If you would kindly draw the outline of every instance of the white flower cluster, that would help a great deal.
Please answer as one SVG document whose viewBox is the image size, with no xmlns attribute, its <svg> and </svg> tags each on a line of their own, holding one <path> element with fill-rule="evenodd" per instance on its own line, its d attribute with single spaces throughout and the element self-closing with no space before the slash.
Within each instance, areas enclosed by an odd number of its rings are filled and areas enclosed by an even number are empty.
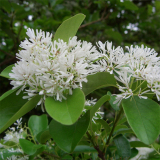
<svg viewBox="0 0 160 160">
<path fill-rule="evenodd" d="M 52 96 L 56 98 L 55 99 L 60 101 L 65 98 L 65 94 L 72 94 L 72 90 L 76 88 L 82 88 L 82 82 L 87 82 L 86 76 L 97 72 L 97 66 L 93 63 L 99 56 L 98 52 L 95 47 L 92 46 L 92 44 L 85 41 L 81 42 L 82 41 L 77 41 L 77 37 L 70 38 L 68 44 L 62 40 L 52 42 L 52 34 L 36 30 L 36 34 L 33 29 L 28 29 L 26 34 L 29 36 L 29 39 L 24 39 L 26 40 L 19 45 L 22 49 L 16 56 L 19 60 L 12 69 L 12 73 L 9 74 L 11 79 L 12 79 L 11 83 L 15 88 L 20 87 L 19 91 L 17 93 L 25 89 L 28 95 L 23 98 L 30 98 L 37 94 L 42 95 L 42 100 L 38 103 L 42 105 L 42 101 L 48 96 Z"/>
<path fill-rule="evenodd" d="M 120 48 L 120 46 L 116 48 L 113 46 L 112 48 L 112 43 L 108 42 L 103 43 L 99 41 L 97 45 L 98 45 L 100 50 L 103 57 L 99 62 L 101 66 L 101 71 L 106 71 L 112 73 L 110 74 L 114 73 L 116 79 L 119 83 L 118 86 L 119 90 L 123 93 L 117 95 L 115 103 L 120 103 L 122 99 L 126 99 L 133 95 L 137 95 L 141 98 L 147 99 L 146 98 L 148 97 L 142 95 L 147 93 L 148 92 L 153 92 L 157 97 L 158 101 L 160 101 L 160 57 L 157 57 L 158 53 L 156 53 L 154 49 L 147 48 L 142 45 L 141 47 L 137 46 L 126 47 L 127 51 L 126 53 L 121 46 Z M 132 87 L 135 82 L 137 82 L 137 89 L 133 89 Z M 143 88 L 142 86 L 144 82 L 148 82 L 146 88 Z"/>
<path fill-rule="evenodd" d="M 19 119 L 13 124 L 17 126 L 15 127 L 13 127 L 9 128 L 9 129 L 6 133 L 6 134 L 2 141 L 1 139 L 0 146 L 1 150 L 0 155 L 1 159 L 5 159 L 4 156 L 5 153 L 8 152 L 13 153 L 13 155 L 9 157 L 5 157 L 8 159 L 6 160 L 25 160 L 29 159 L 29 156 L 28 155 L 24 155 L 24 153 L 22 149 L 20 148 L 19 143 L 19 139 L 24 139 L 26 138 L 26 134 L 27 134 L 25 130 L 22 127 L 22 118 Z M 12 143 L 14 144 L 12 145 L 8 145 L 7 142 Z M 19 155 L 14 155 L 14 154 L 18 154 Z"/>
<path fill-rule="evenodd" d="M 21 123 L 22 119 L 22 118 L 19 119 L 13 124 L 17 126 L 16 128 L 14 127 L 8 128 L 11 130 L 9 131 L 10 130 L 7 131 L 5 136 L 4 139 L 4 146 L 6 142 L 11 141 L 17 143 L 19 143 L 19 139 L 24 139 L 25 137 L 24 131 L 22 127 L 22 121 Z M 18 129 L 18 131 L 15 130 Z"/>
</svg>

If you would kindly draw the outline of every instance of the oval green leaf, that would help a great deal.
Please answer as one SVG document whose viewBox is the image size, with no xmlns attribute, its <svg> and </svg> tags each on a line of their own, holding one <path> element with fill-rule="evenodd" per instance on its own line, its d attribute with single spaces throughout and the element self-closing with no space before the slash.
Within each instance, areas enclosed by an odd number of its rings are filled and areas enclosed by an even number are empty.
<svg viewBox="0 0 160 160">
<path fill-rule="evenodd" d="M 46 114 L 42 114 L 44 115 L 38 116 L 34 115 L 30 117 L 29 122 L 28 120 L 28 125 L 34 137 L 36 137 L 38 133 L 39 133 L 47 129 L 48 123 L 47 115 Z"/>
<path fill-rule="evenodd" d="M 93 75 L 88 75 L 87 78 L 88 82 L 87 83 L 83 82 L 82 85 L 83 86 L 82 89 L 85 95 L 87 95 L 94 91 L 95 90 L 100 88 L 112 86 L 117 87 L 116 84 L 116 78 L 115 80 L 114 75 L 107 72 L 100 72 L 98 73 L 97 73 Z"/>
<path fill-rule="evenodd" d="M 0 76 L 7 78 L 10 78 L 9 74 L 9 72 L 10 74 L 12 69 L 14 65 L 14 64 L 7 67 L 1 72 Z"/>
<path fill-rule="evenodd" d="M 72 125 L 64 125 L 54 120 L 52 120 L 49 126 L 49 130 L 52 137 L 55 141 L 58 146 L 63 150 L 69 153 L 70 152 L 72 152 L 85 133 L 87 131 L 89 124 L 90 120 L 90 116 L 89 112 L 85 112 L 87 113 L 81 117 L 77 122 Z"/>
<path fill-rule="evenodd" d="M 150 99 L 141 99 L 137 96 L 134 96 L 128 99 L 124 99 L 122 102 L 122 105 L 127 118 L 128 122 L 135 133 L 140 140 L 146 144 L 152 144 L 158 136 L 159 135 L 160 127 L 160 107 L 157 103 Z"/>
<path fill-rule="evenodd" d="M 47 112 L 52 118 L 61 123 L 66 125 L 70 125 L 76 122 L 77 120 L 80 116 L 84 107 L 85 101 L 85 97 L 82 91 L 78 88 L 73 90 L 73 94 L 72 95 L 68 95 L 66 100 L 62 100 L 62 102 L 58 101 L 57 101 L 53 98 L 52 97 L 48 97 L 45 102 L 45 107 Z"/>
<path fill-rule="evenodd" d="M 83 14 L 78 14 L 64 21 L 59 27 L 56 32 L 54 36 L 54 40 L 62 39 L 63 41 L 68 42 L 69 38 L 75 36 L 81 24 L 85 18 L 85 15 Z"/>
<path fill-rule="evenodd" d="M 18 119 L 35 107 L 39 100 L 40 100 L 40 96 L 38 94 L 29 101 L 25 99 L 21 98 L 24 96 L 23 93 L 21 93 L 18 95 L 16 95 L 16 89 L 15 91 L 0 101 L 0 118 L 1 116 L 0 125 L 0 133 L 4 131 L 6 129 Z"/>
<path fill-rule="evenodd" d="M 21 147 L 26 154 L 31 155 L 35 154 L 40 148 L 41 152 L 45 149 L 45 146 L 43 145 L 37 145 L 33 143 L 28 140 L 24 139 L 19 139 L 19 143 Z"/>
<path fill-rule="evenodd" d="M 124 136 L 120 134 L 121 135 L 119 135 L 114 138 L 114 142 L 117 148 L 118 155 L 123 159 L 126 160 L 128 160 L 131 155 L 131 151 L 129 142 L 128 141 Z"/>
</svg>

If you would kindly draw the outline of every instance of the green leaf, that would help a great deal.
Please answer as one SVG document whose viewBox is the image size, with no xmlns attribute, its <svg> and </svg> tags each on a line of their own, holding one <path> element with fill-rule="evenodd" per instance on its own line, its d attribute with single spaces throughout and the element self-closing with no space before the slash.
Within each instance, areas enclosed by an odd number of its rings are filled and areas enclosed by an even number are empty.
<svg viewBox="0 0 160 160">
<path fill-rule="evenodd" d="M 80 118 L 79 118 L 77 122 L 72 125 L 64 125 L 54 120 L 52 120 L 49 126 L 50 133 L 52 137 L 58 146 L 63 150 L 67 152 L 72 152 L 85 133 L 87 130 L 89 125 L 90 119 L 90 115 L 89 110 L 87 113 Z"/>
<path fill-rule="evenodd" d="M 112 29 L 106 29 L 105 32 L 105 34 L 107 34 L 109 38 L 113 40 L 119 42 L 117 43 L 121 43 L 123 39 L 123 38 L 120 32 L 118 32 Z"/>
<path fill-rule="evenodd" d="M 105 102 L 110 100 L 110 96 L 108 95 L 104 95 L 104 96 L 100 98 L 97 102 L 90 110 L 90 118 L 91 120 L 97 111 Z"/>
<path fill-rule="evenodd" d="M 40 100 L 40 96 L 38 95 L 34 96 L 29 102 L 28 100 L 21 98 L 24 96 L 23 93 L 21 93 L 18 95 L 16 95 L 16 89 L 15 91 L 0 101 L 0 115 L 1 119 L 0 124 L 0 133 L 4 131 L 6 129 L 12 124 L 19 118 L 21 117 L 35 107 L 39 100 Z"/>
<path fill-rule="evenodd" d="M 124 1 L 123 3 L 126 9 L 131 10 L 138 10 L 139 9 L 133 2 L 129 1 Z"/>
<path fill-rule="evenodd" d="M 123 134 L 128 133 L 133 133 L 133 130 L 129 128 L 124 128 L 117 130 L 115 133 L 115 135 Z"/>
<path fill-rule="evenodd" d="M 152 7 L 153 9 L 152 5 L 149 5 L 148 3 L 147 8 L 148 15 L 151 15 L 152 13 Z"/>
<path fill-rule="evenodd" d="M 42 144 L 47 143 L 45 142 L 51 138 L 51 136 L 49 130 L 50 129 L 47 129 L 43 131 L 38 134 L 37 135 L 36 137 L 39 143 L 40 142 Z"/>
<path fill-rule="evenodd" d="M 104 128 L 108 134 L 111 130 L 111 129 L 107 122 L 105 120 L 101 119 L 97 119 L 96 122 L 100 123 Z"/>
<path fill-rule="evenodd" d="M 131 155 L 131 152 L 130 145 L 127 139 L 122 135 L 119 135 L 114 138 L 114 142 L 117 148 L 118 155 L 121 157 L 123 158 L 121 159 L 128 160 Z"/>
<path fill-rule="evenodd" d="M 140 141 L 131 141 L 130 144 L 130 146 L 135 148 L 138 147 L 148 147 L 149 149 L 149 146 Z"/>
<path fill-rule="evenodd" d="M 132 148 L 131 151 L 131 157 L 129 158 L 131 158 L 135 157 L 138 153 L 139 152 L 136 148 Z"/>
<path fill-rule="evenodd" d="M 76 35 L 77 31 L 79 28 L 79 27 L 83 21 L 85 17 L 85 15 L 83 14 L 78 14 L 64 21 L 59 27 L 56 32 L 54 36 L 54 40 L 63 39 L 63 41 L 68 42 L 68 41 L 70 37 L 74 37 Z"/>
<path fill-rule="evenodd" d="M 160 107 L 157 103 L 150 99 L 141 99 L 137 96 L 133 96 L 128 99 L 124 99 L 122 102 L 122 105 L 127 118 L 128 122 L 135 133 L 140 140 L 146 144 L 152 144 L 158 136 L 159 135 L 160 127 Z"/>
<path fill-rule="evenodd" d="M 125 125 L 117 125 L 114 130 L 115 132 L 121 129 L 125 129 L 129 128 Z"/>
<path fill-rule="evenodd" d="M 126 122 L 127 121 L 126 117 L 124 117 L 119 121 L 118 121 L 117 125 L 120 125 Z"/>
<path fill-rule="evenodd" d="M 29 122 L 28 120 L 28 125 L 31 130 L 32 133 L 34 137 L 36 137 L 38 133 L 39 133 L 47 129 L 48 123 L 47 115 L 46 114 L 42 114 L 44 115 L 38 116 L 34 115 L 30 117 Z"/>
<path fill-rule="evenodd" d="M 66 98 L 67 98 L 66 100 L 62 100 L 62 102 L 58 101 L 57 101 L 53 98 L 52 97 L 48 97 L 45 102 L 45 106 L 46 110 L 51 117 L 57 121 L 61 123 L 66 125 L 70 125 L 76 122 L 77 120 L 80 116 L 84 107 L 85 101 L 85 97 L 82 91 L 78 88 L 73 90 L 73 94 L 71 95 L 67 95 Z"/>
<path fill-rule="evenodd" d="M 97 152 L 95 148 L 89 146 L 83 145 L 77 145 L 79 146 L 75 146 L 77 147 L 75 148 L 73 153 L 85 153 L 86 152 L 93 153 Z"/>
<path fill-rule="evenodd" d="M 11 71 L 14 66 L 14 65 L 14 64 L 7 67 L 1 72 L 0 76 L 7 78 L 10 78 L 9 73 L 11 73 Z"/>
<path fill-rule="evenodd" d="M 43 145 L 37 145 L 33 143 L 28 140 L 24 139 L 19 139 L 19 143 L 24 152 L 29 155 L 34 155 L 37 151 L 38 153 L 39 148 L 41 151 L 42 152 L 45 148 L 45 146 Z"/>
<path fill-rule="evenodd" d="M 111 96 L 110 97 L 109 103 L 113 109 L 117 111 L 118 109 L 119 111 L 119 107 L 118 104 L 114 104 L 113 102 L 116 101 L 116 96 L 113 96 L 109 90 L 107 93 L 107 95 Z"/>
<path fill-rule="evenodd" d="M 156 12 L 160 12 L 160 1 L 156 0 L 155 2 Z"/>
<path fill-rule="evenodd" d="M 88 82 L 86 83 L 84 82 L 82 83 L 83 87 L 82 89 L 85 95 L 87 95 L 94 91 L 95 90 L 100 88 L 112 86 L 116 87 L 116 78 L 115 80 L 114 75 L 107 72 L 98 72 L 100 73 L 95 73 L 97 74 L 87 76 L 87 78 Z"/>
<path fill-rule="evenodd" d="M 0 97 L 0 102 L 2 100 L 17 90 L 19 89 L 17 88 L 15 89 L 12 90 L 12 89 L 6 92 Z"/>
</svg>

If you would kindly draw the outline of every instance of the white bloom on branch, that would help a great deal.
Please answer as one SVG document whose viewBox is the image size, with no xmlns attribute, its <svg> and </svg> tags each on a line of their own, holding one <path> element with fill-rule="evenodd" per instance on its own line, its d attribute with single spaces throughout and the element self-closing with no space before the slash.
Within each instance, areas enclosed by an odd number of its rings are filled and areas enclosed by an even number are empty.
<svg viewBox="0 0 160 160">
<path fill-rule="evenodd" d="M 92 44 L 85 41 L 82 42 L 77 40 L 77 37 L 70 38 L 67 44 L 62 40 L 52 42 L 52 34 L 36 30 L 36 34 L 33 29 L 28 29 L 27 32 L 29 39 L 25 39 L 25 41 L 21 42 L 20 47 L 23 49 L 16 54 L 16 55 L 19 60 L 15 65 L 12 70 L 13 73 L 9 73 L 12 80 L 11 83 L 14 87 L 13 88 L 21 87 L 19 90 L 19 92 L 25 89 L 25 92 L 29 95 L 23 97 L 29 99 L 35 95 L 38 94 L 42 96 L 42 98 L 39 104 L 42 104 L 46 96 L 53 96 L 55 99 L 60 101 L 66 97 L 64 93 L 72 94 L 72 90 L 76 88 L 82 88 L 82 83 L 87 81 L 87 75 L 93 74 L 98 72 L 98 65 L 94 64 L 94 61 L 99 58 L 99 53 L 96 49 Z"/>
<path fill-rule="evenodd" d="M 119 90 L 123 93 L 118 94 L 115 102 L 120 104 L 121 100 L 124 99 L 129 98 L 129 96 L 134 95 L 138 95 L 140 99 L 141 98 L 145 99 L 148 97 L 142 95 L 150 91 L 156 94 L 158 101 L 160 101 L 160 57 L 157 57 L 158 53 L 153 49 L 147 48 L 149 47 L 139 46 L 134 46 L 126 47 L 127 51 L 125 51 L 120 47 L 115 48 L 110 42 L 106 42 L 103 44 L 102 42 L 98 42 L 98 46 L 100 51 L 101 51 L 101 59 L 98 63 L 102 66 L 100 71 L 106 71 L 114 75 L 119 84 L 120 82 L 120 86 L 118 85 Z M 139 84 L 137 83 L 138 90 L 134 88 L 132 92 L 129 92 L 132 90 L 133 84 L 137 81 L 141 82 Z M 143 81 L 147 81 L 147 86 L 145 89 L 141 87 Z M 143 92 L 140 92 L 142 88 Z"/>
</svg>

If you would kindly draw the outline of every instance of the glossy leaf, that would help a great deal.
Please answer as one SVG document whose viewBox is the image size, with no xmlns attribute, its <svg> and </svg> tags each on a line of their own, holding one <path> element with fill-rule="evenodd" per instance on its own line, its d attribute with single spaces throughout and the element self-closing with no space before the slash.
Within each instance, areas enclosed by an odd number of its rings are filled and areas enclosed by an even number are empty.
<svg viewBox="0 0 160 160">
<path fill-rule="evenodd" d="M 32 133 L 34 137 L 36 137 L 38 133 L 39 133 L 47 129 L 48 123 L 47 115 L 46 114 L 42 114 L 44 115 L 38 116 L 34 115 L 30 117 L 29 122 L 28 120 L 28 125 L 31 130 Z"/>
<path fill-rule="evenodd" d="M 125 125 L 117 125 L 114 130 L 115 132 L 121 129 L 125 129 L 129 128 Z"/>
<path fill-rule="evenodd" d="M 41 149 L 42 152 L 45 148 L 45 146 L 43 145 L 37 145 L 33 143 L 28 140 L 24 139 L 19 139 L 19 143 L 24 152 L 29 155 L 34 155 L 37 151 L 38 153 L 38 149 Z"/>
<path fill-rule="evenodd" d="M 12 91 L 12 89 L 6 92 L 0 97 L 0 102 L 2 100 L 17 90 L 19 88 L 14 89 Z"/>
<path fill-rule="evenodd" d="M 134 133 L 132 129 L 128 128 L 124 128 L 120 129 L 113 133 L 116 134 L 114 136 L 121 134 L 130 133 Z"/>
<path fill-rule="evenodd" d="M 66 100 L 62 100 L 62 101 L 63 102 L 57 101 L 53 98 L 52 97 L 48 97 L 45 102 L 45 106 L 46 110 L 51 117 L 57 121 L 61 123 L 66 125 L 70 125 L 76 122 L 77 120 L 80 116 L 84 107 L 85 102 L 85 98 L 83 92 L 78 88 L 73 90 L 73 94 L 72 95 L 68 95 Z"/>
<path fill-rule="evenodd" d="M 118 155 L 121 157 L 122 157 L 122 159 L 128 160 L 131 155 L 131 152 L 130 145 L 127 139 L 122 135 L 119 135 L 114 138 L 114 142 L 117 148 Z"/>
<path fill-rule="evenodd" d="M 110 97 L 109 103 L 113 109 L 117 111 L 118 109 L 119 111 L 119 107 L 118 104 L 114 104 L 114 101 L 116 101 L 116 96 L 112 95 L 111 92 L 110 93 L 108 90 L 107 95 L 111 96 Z"/>
<path fill-rule="evenodd" d="M 17 119 L 21 117 L 35 107 L 39 100 L 40 100 L 40 96 L 38 94 L 29 101 L 25 99 L 21 98 L 24 96 L 21 92 L 19 95 L 16 95 L 16 91 L 15 91 L 0 101 L 0 115 L 1 119 L 0 124 L 0 133 L 4 131 L 6 129 L 17 120 Z"/>
<path fill-rule="evenodd" d="M 87 81 L 87 83 L 83 82 L 82 85 L 83 85 L 82 89 L 85 95 L 87 95 L 94 91 L 95 90 L 100 88 L 112 86 L 116 87 L 116 78 L 115 80 L 114 75 L 107 72 L 98 72 L 100 73 L 95 73 L 97 74 L 87 76 L 88 83 Z"/>
<path fill-rule="evenodd" d="M 11 73 L 12 67 L 15 65 L 11 65 L 7 67 L 1 72 L 0 76 L 7 78 L 10 78 L 9 73 Z"/>
<path fill-rule="evenodd" d="M 52 120 L 49 126 L 50 133 L 52 137 L 58 146 L 62 149 L 67 152 L 72 152 L 85 133 L 87 130 L 89 125 L 90 119 L 90 115 L 89 110 L 87 113 L 80 118 L 79 118 L 77 122 L 72 125 L 64 125 L 54 120 Z"/>
<path fill-rule="evenodd" d="M 75 36 L 77 32 L 77 31 L 79 28 L 85 17 L 85 15 L 83 14 L 78 14 L 64 21 L 59 27 L 56 32 L 54 36 L 54 40 L 63 39 L 63 41 L 68 42 L 69 38 Z"/>
<path fill-rule="evenodd" d="M 134 96 L 128 99 L 125 99 L 122 101 L 122 105 L 128 121 L 131 127 L 139 139 L 143 142 L 149 145 L 150 144 L 152 144 L 158 136 L 159 135 L 160 127 L 160 107 L 157 103 L 150 99 L 141 99 L 137 96 Z"/>
<path fill-rule="evenodd" d="M 138 147 L 149 147 L 149 146 L 140 141 L 131 141 L 130 144 L 130 146 L 135 148 Z"/>
</svg>

